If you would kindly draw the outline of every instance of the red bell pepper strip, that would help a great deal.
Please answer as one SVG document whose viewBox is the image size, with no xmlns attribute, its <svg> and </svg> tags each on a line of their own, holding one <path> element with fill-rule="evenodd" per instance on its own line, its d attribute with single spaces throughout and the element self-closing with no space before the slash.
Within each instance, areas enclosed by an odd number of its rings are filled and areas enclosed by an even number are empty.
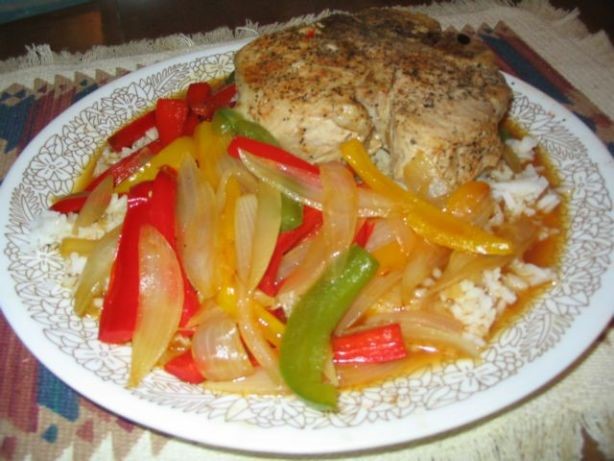
<svg viewBox="0 0 614 461">
<path fill-rule="evenodd" d="M 113 178 L 114 185 L 118 184 L 129 177 L 161 150 L 162 144 L 160 141 L 156 140 L 129 155 L 111 166 L 91 181 L 88 185 L 85 190 L 91 191 L 110 174 Z"/>
<path fill-rule="evenodd" d="M 232 103 L 232 101 L 236 94 L 236 86 L 233 82 L 219 89 L 212 95 L 213 104 L 215 109 L 225 106 L 230 106 Z"/>
<path fill-rule="evenodd" d="M 177 251 L 176 242 L 175 214 L 177 190 L 176 173 L 171 167 L 162 167 L 152 184 L 152 189 L 151 198 L 149 202 L 149 221 L 166 239 L 174 250 Z M 180 321 L 180 327 L 184 327 L 188 321 L 200 307 L 200 303 L 197 294 L 195 290 L 189 281 L 182 266 L 181 269 L 184 286 L 184 304 Z M 187 334 L 194 333 L 189 330 L 181 330 Z"/>
<path fill-rule="evenodd" d="M 155 126 L 156 120 L 155 112 L 152 110 L 136 119 L 113 134 L 107 141 L 113 150 L 119 152 L 123 148 L 130 147 L 138 140 L 144 136 L 147 131 Z"/>
<path fill-rule="evenodd" d="M 356 233 L 354 239 L 354 243 L 364 248 L 368 241 L 373 231 L 374 227 L 374 220 L 366 219 L 362 224 Z"/>
<path fill-rule="evenodd" d="M 204 103 L 210 99 L 211 94 L 212 90 L 210 85 L 206 82 L 197 82 L 189 85 L 186 96 L 186 100 L 190 109 L 194 107 Z"/>
<path fill-rule="evenodd" d="M 223 87 L 211 95 L 205 100 L 199 103 L 191 104 L 190 109 L 193 113 L 197 115 L 202 119 L 210 120 L 217 109 L 221 107 L 232 105 L 232 101 L 236 93 L 236 85 L 232 83 Z"/>
<path fill-rule="evenodd" d="M 303 220 L 300 226 L 292 230 L 280 233 L 268 266 L 260 282 L 259 287 L 262 291 L 270 296 L 275 296 L 279 290 L 280 284 L 277 280 L 277 276 L 283 255 L 307 237 L 316 231 L 322 224 L 323 220 L 322 213 L 318 210 L 304 205 L 303 216 Z"/>
<path fill-rule="evenodd" d="M 100 317 L 98 339 L 103 342 L 117 344 L 125 343 L 131 340 L 136 323 L 139 300 L 139 265 L 138 244 L 141 227 L 149 221 L 149 195 L 151 188 L 151 183 L 143 183 L 131 190 L 128 196 L 128 208 L 123 224 L 117 252 L 111 272 L 108 289 L 103 302 L 103 307 Z"/>
<path fill-rule="evenodd" d="M 187 351 L 175 357 L 166 363 L 164 366 L 164 370 L 185 382 L 194 384 L 198 384 L 204 381 L 204 377 L 199 371 L 193 358 L 191 350 L 187 350 Z"/>
<path fill-rule="evenodd" d="M 185 136 L 192 136 L 196 127 L 200 122 L 200 118 L 195 114 L 193 113 L 189 113 L 183 128 L 183 133 L 181 133 Z"/>
<path fill-rule="evenodd" d="M 239 151 L 244 150 L 258 157 L 274 161 L 281 164 L 297 168 L 313 174 L 319 175 L 319 167 L 304 160 L 288 152 L 281 148 L 249 138 L 241 136 L 236 136 L 231 142 L 227 149 L 228 154 L 235 158 L 239 158 Z"/>
<path fill-rule="evenodd" d="M 89 193 L 85 192 L 81 192 L 79 193 L 71 194 L 60 199 L 51 205 L 50 209 L 57 212 L 66 214 L 69 213 L 77 213 L 80 211 L 88 197 Z"/>
<path fill-rule="evenodd" d="M 396 323 L 377 327 L 342 336 L 332 337 L 333 362 L 339 364 L 379 363 L 397 360 L 407 357 L 407 350 L 406 350 L 400 326 Z"/>
<path fill-rule="evenodd" d="M 189 111 L 186 100 L 167 98 L 160 98 L 157 103 L 155 113 L 156 126 L 158 130 L 159 138 L 163 145 L 167 145 L 174 140 L 183 134 L 184 127 Z"/>
</svg>

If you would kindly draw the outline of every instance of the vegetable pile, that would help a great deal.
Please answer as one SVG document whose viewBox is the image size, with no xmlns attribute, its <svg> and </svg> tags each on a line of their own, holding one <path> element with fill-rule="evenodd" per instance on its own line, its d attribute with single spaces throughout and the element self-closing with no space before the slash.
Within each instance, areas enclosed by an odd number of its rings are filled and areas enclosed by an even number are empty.
<svg viewBox="0 0 614 461">
<path fill-rule="evenodd" d="M 463 325 L 443 307 L 437 293 L 459 280 L 508 263 L 521 255 L 535 239 L 535 228 L 523 221 L 486 230 L 486 221 L 494 205 L 487 183 L 470 181 L 438 205 L 400 186 L 377 170 L 360 141 L 350 140 L 339 147 L 344 161 L 313 165 L 281 148 L 266 129 L 248 120 L 232 109 L 236 91 L 233 82 L 199 82 L 190 85 L 184 97 L 159 99 L 155 108 L 126 125 L 107 140 L 112 151 L 130 153 L 95 177 L 89 168 L 77 191 L 52 203 L 52 211 L 77 214 L 75 227 L 88 226 L 102 218 L 114 194 L 127 196 L 127 209 L 122 225 L 95 241 L 71 237 L 61 242 L 62 254 L 78 253 L 88 258 L 75 290 L 75 313 L 99 316 L 99 340 L 111 344 L 132 343 L 132 356 L 128 386 L 137 386 L 156 365 L 184 381 L 234 392 L 292 392 L 318 409 L 335 410 L 340 388 L 376 380 L 405 370 L 412 355 L 437 350 L 462 356 L 476 356 L 480 349 L 463 334 Z M 133 146 L 155 127 L 158 138 L 137 150 Z M 435 269 L 443 273 L 437 281 L 424 285 Z M 95 300 L 102 298 L 102 309 L 95 308 Z"/>
</svg>

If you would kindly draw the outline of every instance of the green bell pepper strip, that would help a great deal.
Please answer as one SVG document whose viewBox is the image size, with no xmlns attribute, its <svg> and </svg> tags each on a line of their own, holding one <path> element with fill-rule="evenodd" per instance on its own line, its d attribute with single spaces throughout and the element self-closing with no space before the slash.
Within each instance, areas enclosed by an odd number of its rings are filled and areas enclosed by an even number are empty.
<svg viewBox="0 0 614 461">
<path fill-rule="evenodd" d="M 291 390 L 313 407 L 322 410 L 336 410 L 338 390 L 332 385 L 323 381 L 322 373 L 327 360 L 331 355 L 331 336 L 336 326 L 360 291 L 375 274 L 379 264 L 368 252 L 354 244 L 347 252 L 341 255 L 331 264 L 320 278 L 297 303 L 289 318 L 280 348 L 280 368 L 283 379 Z"/>
<path fill-rule="evenodd" d="M 283 194 L 281 194 L 281 219 L 280 232 L 286 232 L 295 229 L 300 226 L 303 220 L 303 205 Z"/>
<path fill-rule="evenodd" d="M 223 107 L 216 110 L 212 120 L 213 128 L 219 133 L 230 133 L 234 135 L 242 136 L 246 137 L 277 146 L 279 146 L 279 144 L 273 135 L 267 130 L 259 124 L 246 119 L 236 111 L 227 107 Z"/>
</svg>

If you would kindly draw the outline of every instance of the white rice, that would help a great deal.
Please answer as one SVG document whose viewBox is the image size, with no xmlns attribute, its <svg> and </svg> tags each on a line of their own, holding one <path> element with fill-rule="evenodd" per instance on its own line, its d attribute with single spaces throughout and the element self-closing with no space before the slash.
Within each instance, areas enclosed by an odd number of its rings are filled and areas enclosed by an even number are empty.
<svg viewBox="0 0 614 461">
<path fill-rule="evenodd" d="M 69 237 L 73 237 L 94 240 L 98 239 L 114 228 L 122 224 L 127 208 L 127 197 L 114 194 L 109 205 L 101 218 L 95 223 L 89 226 L 79 227 L 75 233 L 74 224 L 77 217 L 75 213 L 64 214 L 49 210 L 45 210 L 35 219 L 30 224 L 29 233 L 30 237 L 29 242 L 31 249 L 40 249 L 45 247 L 58 248 L 62 240 Z M 65 287 L 74 289 L 86 263 L 86 258 L 73 252 L 67 258 L 63 258 L 65 277 L 63 283 Z"/>
<path fill-rule="evenodd" d="M 440 293 L 440 299 L 456 319 L 464 325 L 466 334 L 473 338 L 485 338 L 495 321 L 507 307 L 517 301 L 519 293 L 531 287 L 554 281 L 556 276 L 552 269 L 539 267 L 516 259 L 503 272 L 500 268 L 484 271 L 479 281 L 465 280 L 461 281 Z"/>
</svg>

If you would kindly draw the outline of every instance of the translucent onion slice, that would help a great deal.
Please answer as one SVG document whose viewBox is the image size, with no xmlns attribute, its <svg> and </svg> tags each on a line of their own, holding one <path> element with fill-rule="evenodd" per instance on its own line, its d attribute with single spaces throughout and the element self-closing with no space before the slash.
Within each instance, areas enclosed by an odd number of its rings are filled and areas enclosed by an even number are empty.
<svg viewBox="0 0 614 461">
<path fill-rule="evenodd" d="M 367 242 L 365 249 L 370 252 L 374 251 L 374 250 L 390 243 L 394 241 L 395 236 L 391 228 L 390 223 L 388 219 L 376 219 L 372 232 Z"/>
<path fill-rule="evenodd" d="M 412 371 L 411 367 L 412 363 L 411 359 L 397 360 L 385 363 L 352 365 L 337 365 L 336 368 L 338 380 L 341 386 L 347 388 L 347 387 L 362 386 L 368 384 L 373 384 L 383 380 L 402 375 L 406 375 Z"/>
<path fill-rule="evenodd" d="M 247 194 L 240 197 L 237 201 L 235 211 L 235 234 L 236 264 L 238 277 L 245 285 L 251 271 L 251 267 L 257 209 L 258 205 L 257 197 L 252 194 Z"/>
<path fill-rule="evenodd" d="M 254 370 L 247 353 L 243 345 L 236 322 L 220 307 L 215 306 L 207 310 L 202 322 L 192 338 L 192 354 L 198 369 L 207 380 L 216 381 L 226 381 L 250 375 Z"/>
<path fill-rule="evenodd" d="M 215 255 L 217 228 L 217 209 L 215 195 L 211 185 L 205 180 L 192 157 L 188 155 L 180 167 L 178 175 L 177 208 L 177 236 L 179 253 L 189 280 L 204 298 L 211 297 L 215 292 L 216 283 L 215 270 Z"/>
<path fill-rule="evenodd" d="M 249 193 L 256 193 L 258 189 L 258 181 L 243 165 L 240 161 L 225 154 L 220 160 L 220 164 L 222 167 L 219 182 L 217 188 L 218 205 L 220 209 L 225 202 L 226 183 L 233 177 L 237 179 L 243 190 Z"/>
<path fill-rule="evenodd" d="M 137 319 L 132 342 L 132 356 L 128 386 L 137 386 L 147 373 L 151 370 L 167 348 L 177 330 L 181 316 L 184 299 L 184 289 L 181 268 L 175 252 L 162 234 L 151 225 L 144 225 L 140 232 L 138 247 L 139 259 L 139 301 Z"/>
<path fill-rule="evenodd" d="M 402 272 L 398 271 L 393 271 L 384 275 L 378 274 L 366 285 L 347 311 L 342 319 L 338 324 L 336 328 L 336 334 L 340 335 L 357 321 L 364 313 L 370 307 L 383 296 L 387 294 L 400 280 L 402 276 Z"/>
<path fill-rule="evenodd" d="M 245 377 L 229 381 L 222 381 L 218 382 L 212 381 L 206 381 L 202 384 L 205 388 L 215 392 L 223 392 L 246 395 L 270 395 L 287 394 L 291 391 L 281 382 L 277 382 L 271 379 L 267 372 L 261 368 L 257 368 L 253 373 Z"/>
<path fill-rule="evenodd" d="M 305 239 L 285 254 L 282 258 L 278 273 L 278 280 L 283 280 L 304 261 L 310 249 L 315 237 L 315 234 Z"/>
<path fill-rule="evenodd" d="M 252 306 L 253 300 L 248 297 L 244 287 L 239 287 L 239 298 L 237 304 L 237 318 L 241 336 L 247 348 L 257 361 L 266 371 L 270 378 L 277 383 L 282 381 L 280 373 L 277 353 L 265 339 L 262 330 L 259 326 Z"/>
<path fill-rule="evenodd" d="M 345 252 L 353 241 L 358 217 L 357 189 L 354 179 L 348 169 L 340 163 L 327 163 L 320 166 L 320 177 L 324 192 L 322 205 L 323 219 L 322 231 L 327 247 L 329 258 Z"/>
<path fill-rule="evenodd" d="M 247 282 L 247 286 L 248 290 L 253 290 L 259 283 L 268 266 L 276 244 L 281 222 L 281 195 L 278 190 L 265 183 L 260 182 L 257 195 L 257 212 L 255 224 L 251 256 L 251 265 Z"/>
<path fill-rule="evenodd" d="M 449 253 L 448 249 L 431 244 L 419 237 L 413 250 L 408 259 L 404 272 L 402 280 L 402 297 L 404 302 L 407 303 L 413 298 L 414 292 L 417 286 L 433 273 L 434 268 L 440 267 L 445 263 L 445 259 Z"/>
<path fill-rule="evenodd" d="M 389 224 L 391 231 L 402 250 L 403 254 L 408 255 L 414 250 L 420 238 L 405 221 L 400 216 L 392 215 L 385 219 Z"/>
<path fill-rule="evenodd" d="M 116 252 L 118 239 L 120 234 L 120 228 L 119 226 L 109 232 L 95 243 L 79 279 L 75 293 L 75 300 L 74 311 L 79 316 L 83 316 L 95 297 L 102 295 L 105 287 L 105 283 L 110 273 Z"/>
<path fill-rule="evenodd" d="M 322 203 L 323 225 L 315 238 L 305 259 L 287 278 L 279 290 L 278 299 L 288 313 L 298 300 L 320 276 L 327 264 L 331 262 L 348 248 L 353 240 L 358 219 L 357 198 L 357 189 L 353 178 L 347 169 L 339 163 L 329 163 L 320 165 L 320 174 L 323 190 Z"/>
<path fill-rule="evenodd" d="M 114 185 L 112 176 L 110 174 L 94 188 L 88 196 L 74 223 L 74 229 L 91 225 L 101 218 L 108 206 L 112 198 Z"/>
<path fill-rule="evenodd" d="M 463 336 L 463 325 L 451 315 L 432 311 L 417 310 L 415 311 L 409 311 L 377 314 L 369 317 L 365 323 L 369 325 L 384 325 L 394 323 L 399 323 L 401 327 L 405 341 L 410 344 L 414 344 L 422 342 L 434 342 L 444 344 L 460 351 L 472 357 L 479 357 L 480 349 L 476 343 Z"/>
<path fill-rule="evenodd" d="M 248 170 L 261 180 L 274 187 L 294 200 L 298 202 L 312 207 L 321 210 L 324 192 L 319 176 L 299 169 L 279 164 L 275 162 L 257 157 L 245 151 L 240 151 L 240 159 Z M 367 217 L 386 216 L 393 207 L 393 203 L 387 198 L 369 189 L 358 188 L 358 209 L 360 217 Z"/>
</svg>

